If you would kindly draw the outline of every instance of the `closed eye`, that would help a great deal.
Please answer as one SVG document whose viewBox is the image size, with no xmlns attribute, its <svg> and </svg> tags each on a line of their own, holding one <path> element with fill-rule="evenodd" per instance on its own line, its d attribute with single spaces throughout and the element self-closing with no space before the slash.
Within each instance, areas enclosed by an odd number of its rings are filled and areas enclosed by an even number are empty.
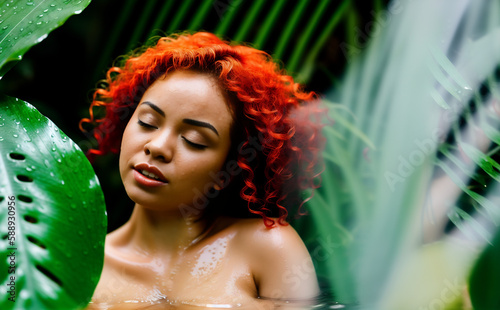
<svg viewBox="0 0 500 310">
<path fill-rule="evenodd" d="M 208 147 L 205 145 L 200 144 L 196 143 L 193 142 L 184 137 L 182 137 L 185 142 L 190 146 L 197 149 L 202 150 L 206 148 Z"/>
<path fill-rule="evenodd" d="M 137 123 L 141 126 L 149 129 L 156 129 L 158 128 L 154 126 L 146 123 L 140 120 L 139 119 Z"/>
</svg>

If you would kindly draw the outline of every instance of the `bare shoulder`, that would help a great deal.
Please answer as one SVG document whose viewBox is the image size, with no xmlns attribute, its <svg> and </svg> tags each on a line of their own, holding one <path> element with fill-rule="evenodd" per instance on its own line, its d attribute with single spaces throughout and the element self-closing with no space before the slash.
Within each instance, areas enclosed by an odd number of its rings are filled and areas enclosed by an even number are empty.
<svg viewBox="0 0 500 310">
<path fill-rule="evenodd" d="M 278 251 L 284 254 L 287 252 L 293 252 L 305 250 L 304 244 L 299 235 L 291 225 L 281 225 L 276 222 L 275 226 L 271 228 L 266 227 L 262 219 L 236 219 L 232 226 L 236 228 L 240 241 L 255 250 L 262 249 L 273 250 L 275 255 Z"/>
<path fill-rule="evenodd" d="M 259 297 L 286 299 L 308 299 L 316 297 L 319 293 L 317 279 L 311 256 L 299 235 L 291 225 L 281 225 L 277 224 L 272 228 L 267 228 L 262 219 L 246 219 L 235 221 L 231 226 L 237 231 L 237 250 L 243 253 L 252 271 L 259 293 Z"/>
</svg>

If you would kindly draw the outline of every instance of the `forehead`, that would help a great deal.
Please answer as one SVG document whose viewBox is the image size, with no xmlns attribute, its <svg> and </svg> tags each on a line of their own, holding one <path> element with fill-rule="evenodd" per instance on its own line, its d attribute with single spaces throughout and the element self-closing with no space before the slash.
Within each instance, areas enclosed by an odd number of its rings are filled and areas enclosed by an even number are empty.
<svg viewBox="0 0 500 310">
<path fill-rule="evenodd" d="M 168 114 L 174 113 L 178 115 L 189 113 L 191 117 L 214 118 L 223 122 L 226 121 L 232 122 L 232 118 L 229 106 L 229 102 L 224 92 L 221 88 L 216 78 L 208 74 L 185 70 L 172 72 L 157 80 L 147 89 L 142 98 L 141 102 L 148 101 L 152 102 L 157 105 Z"/>
</svg>

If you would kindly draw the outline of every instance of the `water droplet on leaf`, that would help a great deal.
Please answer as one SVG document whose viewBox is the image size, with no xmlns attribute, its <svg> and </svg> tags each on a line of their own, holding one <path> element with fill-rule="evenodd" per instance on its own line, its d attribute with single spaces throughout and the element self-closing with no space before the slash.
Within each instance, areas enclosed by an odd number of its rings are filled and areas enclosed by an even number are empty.
<svg viewBox="0 0 500 310">
<path fill-rule="evenodd" d="M 46 38 L 47 38 L 48 34 L 45 34 L 43 35 L 37 39 L 37 43 L 41 42 L 42 41 Z M 38 22 L 37 24 L 39 24 Z"/>
</svg>

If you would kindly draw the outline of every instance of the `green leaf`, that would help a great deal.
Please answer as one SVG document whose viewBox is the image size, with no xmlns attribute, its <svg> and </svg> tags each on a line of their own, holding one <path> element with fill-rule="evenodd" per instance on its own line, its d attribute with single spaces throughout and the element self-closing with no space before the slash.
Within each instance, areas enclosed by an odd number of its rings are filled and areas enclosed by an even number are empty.
<svg viewBox="0 0 500 310">
<path fill-rule="evenodd" d="M 71 15 L 80 13 L 90 2 L 90 0 L 13 0 L 0 2 L 0 78 L 16 63 L 21 59 L 23 54 L 27 52 L 29 48 L 45 39 L 50 32 L 64 23 Z"/>
<path fill-rule="evenodd" d="M 463 142 L 460 144 L 462 149 L 468 157 L 472 159 L 476 164 L 479 167 L 495 180 L 500 182 L 500 174 L 499 172 L 500 168 L 500 164 L 498 163 L 492 158 L 488 156 L 468 143 Z"/>
<path fill-rule="evenodd" d="M 344 127 L 356 137 L 360 139 L 367 145 L 372 149 L 375 150 L 376 148 L 373 142 L 358 128 L 356 127 L 355 123 L 348 120 L 335 111 L 342 109 L 349 111 L 345 107 L 339 104 L 333 104 L 325 100 L 329 105 L 332 116 L 331 116 L 333 120 Z M 326 129 L 329 130 L 328 126 Z"/>
<path fill-rule="evenodd" d="M 479 310 L 500 309 L 500 299 L 498 292 L 500 289 L 500 282 L 497 280 L 500 275 L 500 267 L 498 263 L 500 260 L 500 230 L 498 230 L 492 245 L 488 245 L 477 261 L 470 278 L 470 296 L 474 309 Z"/>
<path fill-rule="evenodd" d="M 0 103 L 0 256 L 0 279 L 3 286 L 3 297 L 0 301 L 0 309 L 77 309 L 85 306 L 89 302 L 100 276 L 104 257 L 104 240 L 107 226 L 104 199 L 98 180 L 90 164 L 79 147 L 62 132 L 48 119 L 42 115 L 31 105 L 15 98 L 0 96 Z M 7 297 L 13 297 L 15 302 L 10 301 Z M 15 286 L 15 294 L 10 292 Z"/>
</svg>

